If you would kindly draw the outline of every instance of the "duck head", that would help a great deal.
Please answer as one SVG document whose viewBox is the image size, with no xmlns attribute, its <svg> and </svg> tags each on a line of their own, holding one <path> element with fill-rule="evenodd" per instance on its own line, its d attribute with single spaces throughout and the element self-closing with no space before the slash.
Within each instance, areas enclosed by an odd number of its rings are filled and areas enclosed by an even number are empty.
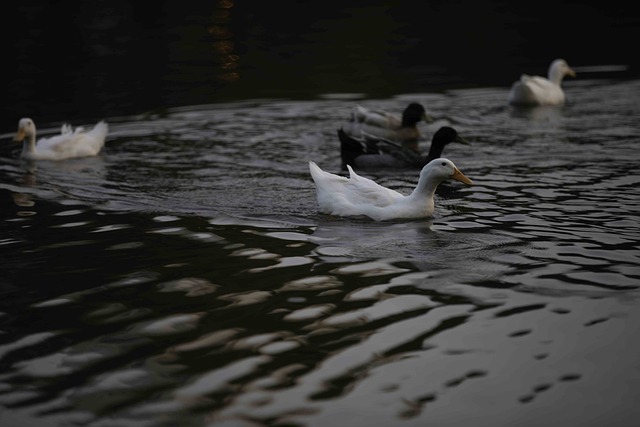
<svg viewBox="0 0 640 427">
<path fill-rule="evenodd" d="M 461 143 L 467 145 L 470 143 L 466 139 L 459 135 L 457 131 L 453 128 L 448 126 L 443 126 L 435 133 L 432 142 L 444 145 L 455 142 Z"/>
<path fill-rule="evenodd" d="M 404 127 L 415 126 L 418 122 L 423 121 L 428 123 L 434 121 L 426 112 L 425 107 L 418 103 L 410 103 L 403 112 L 402 117 L 402 126 Z"/>
<path fill-rule="evenodd" d="M 425 163 L 429 161 L 429 159 L 434 159 L 440 157 L 446 145 L 453 142 L 456 142 L 468 145 L 469 141 L 460 136 L 456 130 L 448 126 L 442 127 L 434 134 L 428 154 L 425 159 Z"/>
<path fill-rule="evenodd" d="M 421 176 L 429 177 L 441 181 L 448 179 L 452 179 L 469 185 L 473 185 L 473 181 L 467 177 L 457 168 L 453 162 L 445 158 L 437 158 L 428 163 L 421 171 Z"/>
<path fill-rule="evenodd" d="M 564 59 L 555 59 L 551 64 L 548 71 L 548 79 L 559 85 L 562 80 L 566 76 L 575 77 L 576 75 L 575 71 L 572 69 Z"/>
<path fill-rule="evenodd" d="M 14 138 L 14 141 L 21 142 L 27 137 L 31 137 L 35 135 L 36 131 L 35 125 L 32 119 L 28 118 L 21 118 L 18 125 L 18 130 Z"/>
</svg>

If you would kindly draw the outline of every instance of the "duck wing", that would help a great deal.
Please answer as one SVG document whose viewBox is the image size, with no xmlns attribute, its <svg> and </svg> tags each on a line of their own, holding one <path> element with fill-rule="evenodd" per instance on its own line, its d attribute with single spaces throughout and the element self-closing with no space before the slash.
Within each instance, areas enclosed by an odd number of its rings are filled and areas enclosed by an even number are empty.
<svg viewBox="0 0 640 427">
<path fill-rule="evenodd" d="M 350 136 L 358 138 L 365 132 L 378 136 L 390 139 L 394 139 L 397 136 L 396 133 L 401 127 L 402 121 L 400 116 L 385 111 L 368 109 L 357 104 L 352 111 L 350 118 L 343 126 L 344 131 Z"/>
<path fill-rule="evenodd" d="M 48 154 L 51 157 L 60 159 L 76 157 L 91 156 L 96 155 L 103 147 L 108 131 L 108 126 L 105 122 L 101 121 L 90 131 L 86 131 L 81 127 L 77 127 L 74 131 L 69 124 L 62 125 L 61 130 L 61 134 L 46 138 L 40 139 L 37 144 L 37 150 L 42 155 Z"/>
<path fill-rule="evenodd" d="M 349 135 L 342 128 L 338 130 L 338 135 L 340 142 L 340 146 L 342 169 L 346 170 L 348 165 L 356 165 L 367 168 L 386 167 L 407 167 L 422 168 L 426 163 L 426 159 L 418 153 L 411 149 L 388 139 L 372 135 L 366 132 L 362 132 L 362 137 L 354 137 Z"/>
<path fill-rule="evenodd" d="M 352 115 L 352 120 L 363 123 L 364 124 L 391 129 L 395 129 L 401 127 L 401 118 L 399 115 L 387 112 L 388 111 L 370 109 L 357 105 L 354 109 Z"/>
<path fill-rule="evenodd" d="M 542 76 L 538 76 L 522 75 L 520 79 L 520 83 L 527 85 L 531 90 L 536 91 L 545 91 L 555 87 L 556 85 L 548 79 Z"/>
<path fill-rule="evenodd" d="M 405 164 L 408 166 L 422 168 L 426 163 L 425 158 L 413 150 L 407 147 L 385 138 L 382 138 L 363 133 L 363 140 L 372 152 L 374 147 L 377 154 L 387 154 L 392 156 L 400 162 Z"/>
<path fill-rule="evenodd" d="M 349 166 L 347 166 L 350 176 L 348 182 L 345 183 L 344 190 L 349 197 L 354 203 L 371 205 L 381 207 L 389 206 L 400 199 L 404 198 L 405 196 L 394 190 L 383 186 L 368 178 L 359 175 Z"/>
<path fill-rule="evenodd" d="M 564 94 L 561 88 L 550 80 L 541 76 L 522 75 L 520 79 L 513 84 L 509 95 L 509 102 L 513 104 L 528 104 L 532 105 L 543 104 L 561 104 L 564 100 Z"/>
<path fill-rule="evenodd" d="M 316 185 L 318 204 L 322 212 L 340 215 L 363 215 L 372 208 L 379 208 L 388 206 L 405 197 L 399 192 L 382 186 L 369 179 L 356 174 L 351 167 L 347 166 L 349 173 L 349 178 L 333 174 L 322 170 L 315 163 L 310 161 L 309 166 L 311 175 Z"/>
</svg>

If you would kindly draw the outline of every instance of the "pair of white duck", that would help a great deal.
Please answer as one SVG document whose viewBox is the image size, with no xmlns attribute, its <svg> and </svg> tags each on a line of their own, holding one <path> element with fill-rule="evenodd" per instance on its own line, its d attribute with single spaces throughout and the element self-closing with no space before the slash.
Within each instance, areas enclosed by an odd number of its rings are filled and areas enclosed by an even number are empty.
<svg viewBox="0 0 640 427">
<path fill-rule="evenodd" d="M 434 195 L 439 184 L 448 179 L 454 179 L 472 186 L 472 181 L 463 174 L 449 159 L 438 158 L 431 161 L 422 168 L 417 186 L 412 193 L 406 196 L 396 191 L 379 185 L 371 180 L 358 175 L 347 165 L 350 177 L 346 178 L 323 171 L 313 162 L 309 162 L 310 172 L 316 186 L 318 204 L 321 212 L 341 216 L 367 216 L 375 220 L 405 219 L 427 217 L 434 213 Z M 540 105 L 562 105 L 566 100 L 561 84 L 565 76 L 575 77 L 575 73 L 563 59 L 556 59 L 550 65 L 547 77 L 522 75 L 520 79 L 512 84 L 508 97 L 508 102 L 513 105 L 535 106 Z M 352 122 L 380 125 L 392 122 L 399 128 L 399 119 L 390 120 L 386 113 L 371 112 L 368 120 L 367 110 L 358 106 L 352 115 Z M 390 138 L 386 133 L 380 138 Z M 427 117 L 423 110 L 420 115 Z M 373 131 L 368 127 L 368 134 Z"/>
<path fill-rule="evenodd" d="M 322 171 L 315 163 L 310 162 L 311 174 L 317 186 L 318 198 L 321 210 L 331 214 L 344 216 L 365 215 L 377 220 L 430 216 L 434 209 L 433 198 L 437 185 L 445 179 L 452 178 L 471 184 L 470 180 L 461 173 L 448 159 L 436 159 L 422 170 L 418 185 L 410 196 L 405 196 L 394 190 L 383 187 L 369 179 L 359 176 L 349 167 L 350 179 Z M 61 160 L 79 157 L 95 156 L 102 150 L 109 127 L 106 122 L 100 121 L 91 131 L 85 131 L 81 128 L 72 129 L 70 125 L 63 125 L 60 134 L 36 141 L 36 126 L 31 118 L 24 118 L 19 121 L 18 131 L 14 140 L 23 142 L 21 157 L 30 160 Z"/>
</svg>

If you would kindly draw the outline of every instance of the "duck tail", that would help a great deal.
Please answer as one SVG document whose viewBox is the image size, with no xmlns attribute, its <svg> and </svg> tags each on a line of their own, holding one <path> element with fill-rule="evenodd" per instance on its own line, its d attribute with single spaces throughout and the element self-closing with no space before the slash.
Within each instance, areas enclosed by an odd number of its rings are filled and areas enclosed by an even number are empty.
<svg viewBox="0 0 640 427">
<path fill-rule="evenodd" d="M 315 162 L 311 161 L 309 161 L 309 168 L 311 176 L 314 182 L 316 183 L 323 177 L 327 175 L 328 175 L 328 173 L 322 170 Z"/>
</svg>

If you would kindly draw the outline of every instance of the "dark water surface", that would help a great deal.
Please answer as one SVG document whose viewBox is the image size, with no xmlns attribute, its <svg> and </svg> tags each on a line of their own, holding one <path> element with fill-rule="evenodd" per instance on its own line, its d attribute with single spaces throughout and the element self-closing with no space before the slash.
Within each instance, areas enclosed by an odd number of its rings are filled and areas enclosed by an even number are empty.
<svg viewBox="0 0 640 427">
<path fill-rule="evenodd" d="M 172 3 L 157 10 L 131 7 L 129 29 L 115 32 L 120 2 L 96 2 L 94 8 L 80 7 L 70 16 L 94 16 L 93 25 L 80 26 L 77 43 L 118 61 L 120 87 L 105 82 L 95 94 L 112 99 L 92 106 L 77 89 L 112 74 L 60 68 L 57 82 L 74 92 L 66 108 L 43 80 L 27 73 L 14 82 L 32 82 L 45 103 L 34 103 L 35 92 L 19 101 L 35 116 L 41 135 L 55 132 L 64 117 L 76 124 L 91 124 L 95 116 L 109 120 L 110 132 L 104 152 L 96 158 L 30 164 L 18 159 L 19 147 L 10 141 L 22 108 L 11 108 L 0 159 L 0 426 L 393 426 L 460 425 L 503 426 L 637 426 L 640 420 L 637 396 L 640 391 L 640 223 L 640 80 L 630 72 L 585 73 L 565 82 L 568 104 L 559 108 L 514 109 L 505 104 L 509 85 L 447 73 L 448 60 L 411 63 L 396 51 L 421 44 L 413 18 L 397 19 L 399 5 L 325 7 L 297 5 L 298 21 L 235 4 L 229 27 L 252 35 L 233 45 L 242 59 L 261 52 L 313 70 L 304 77 L 323 84 L 304 86 L 301 74 L 267 58 L 241 62 L 235 72 L 265 75 L 262 88 L 256 76 L 242 89 L 218 82 L 225 99 L 202 100 L 217 90 L 192 79 L 212 82 L 222 66 L 200 73 L 209 63 L 174 59 L 189 54 L 180 22 L 193 29 L 217 16 L 201 4 L 187 12 Z M 410 101 L 422 102 L 437 122 L 421 127 L 428 139 L 441 124 L 453 125 L 472 145 L 449 145 L 445 152 L 475 184 L 472 188 L 448 182 L 438 192 L 434 219 L 383 223 L 319 215 L 306 161 L 313 160 L 329 172 L 341 173 L 336 130 L 355 103 L 399 112 Z M 326 44 L 318 28 L 332 28 L 332 38 L 346 29 L 335 22 L 358 24 L 383 40 L 397 40 L 371 28 L 383 28 L 403 43 L 390 43 L 397 69 L 424 70 L 423 82 L 414 86 L 404 77 L 383 92 L 358 77 L 360 68 L 346 70 L 327 49 L 352 50 L 367 43 Z M 142 50 L 168 52 L 167 72 L 149 73 L 120 61 Z M 389 187 L 408 193 L 417 181 L 417 171 L 363 172 Z M 471 61 L 475 67 L 507 69 L 515 63 L 536 63 L 541 47 L 530 58 L 520 51 L 498 63 Z M 528 46 L 526 28 L 492 36 L 498 46 Z M 630 33 L 638 30 L 634 18 L 605 14 L 601 24 Z M 609 52 L 592 62 L 582 57 L 576 65 L 634 64 Z M 139 76 L 145 73 L 163 89 L 142 101 Z M 533 25 L 537 21 L 495 3 L 488 17 L 512 16 Z M 322 74 L 338 69 L 356 83 L 353 91 Z M 61 9 L 38 4 L 29 10 L 33 21 Z M 391 14 L 396 27 L 363 25 Z M 576 5 L 560 7 L 565 15 L 578 7 L 587 19 L 597 11 Z M 382 69 L 379 82 L 394 82 L 394 69 Z M 374 39 L 362 61 L 374 61 Z M 26 25 L 22 44 L 37 30 Z M 197 95 L 177 96 L 187 86 Z M 448 2 L 432 9 L 450 11 Z M 292 25 L 275 32 L 276 23 Z"/>
</svg>

